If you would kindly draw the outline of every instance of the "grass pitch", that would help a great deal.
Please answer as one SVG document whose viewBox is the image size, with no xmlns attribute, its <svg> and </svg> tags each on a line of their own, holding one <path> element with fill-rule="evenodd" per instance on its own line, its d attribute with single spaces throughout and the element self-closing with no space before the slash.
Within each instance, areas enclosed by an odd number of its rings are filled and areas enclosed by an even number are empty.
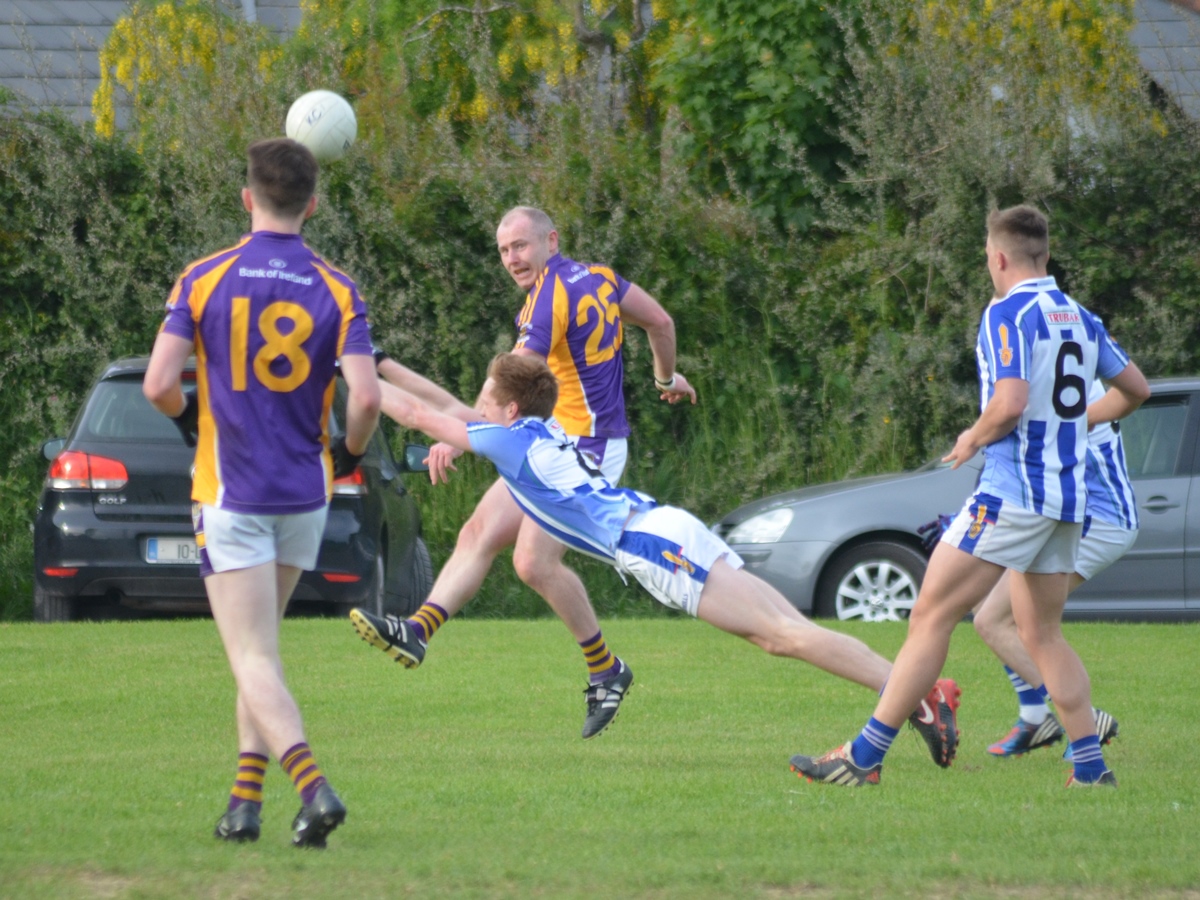
<svg viewBox="0 0 1200 900">
<path fill-rule="evenodd" d="M 0 626 L 0 897 L 772 897 L 1200 897 L 1200 820 L 1194 754 L 1200 711 L 1195 672 L 1200 626 L 1075 624 L 1067 632 L 1090 666 L 1096 701 L 1119 717 L 1122 734 L 1106 754 L 1121 783 L 1118 791 L 1065 791 L 1061 745 L 1010 761 L 989 758 L 984 747 L 1008 731 L 1016 703 L 1000 668 L 967 624 L 958 629 L 946 671 L 963 685 L 963 744 L 952 770 L 936 769 L 918 737 L 906 729 L 890 752 L 879 788 L 846 789 L 806 784 L 787 771 L 790 754 L 822 752 L 854 735 L 874 707 L 872 693 L 790 660 L 779 660 L 697 621 L 662 619 L 606 621 L 608 643 L 633 666 L 636 682 L 615 725 L 593 742 L 581 742 L 584 672 L 579 652 L 561 624 L 554 620 L 452 622 L 436 636 L 424 666 L 410 672 L 358 640 L 348 621 L 288 620 L 284 626 L 285 665 L 319 763 L 348 804 L 350 815 L 325 852 L 294 850 L 287 841 L 298 800 L 277 764 L 268 772 L 262 837 L 257 844 L 230 847 L 210 837 L 235 773 L 233 687 L 212 621 Z M 840 625 L 890 657 L 903 639 L 904 626 Z"/>
</svg>

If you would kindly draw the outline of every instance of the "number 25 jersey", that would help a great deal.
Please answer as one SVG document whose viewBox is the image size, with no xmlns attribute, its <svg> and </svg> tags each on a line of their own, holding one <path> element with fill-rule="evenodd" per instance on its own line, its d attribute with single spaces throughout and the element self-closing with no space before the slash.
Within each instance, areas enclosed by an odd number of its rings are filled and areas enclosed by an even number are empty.
<svg viewBox="0 0 1200 900">
<path fill-rule="evenodd" d="M 976 347 L 981 389 L 981 411 L 994 395 L 997 381 L 1016 377 L 1029 383 L 1028 403 L 1013 431 L 984 448 L 985 460 L 978 490 L 1013 502 L 1037 514 L 1067 522 L 1083 522 L 1086 496 L 1084 484 L 1088 438 L 1086 413 L 1089 388 L 1095 378 L 1113 378 L 1129 364 L 1129 358 L 1107 332 L 1098 318 L 1057 289 L 1053 276 L 1020 282 L 1002 299 L 993 301 L 983 315 Z"/>
<path fill-rule="evenodd" d="M 195 343 L 200 421 L 192 500 L 237 512 L 253 514 L 290 514 L 318 509 L 328 502 L 332 479 L 327 430 L 338 357 L 344 354 L 372 354 L 366 308 L 352 280 L 321 259 L 296 235 L 258 231 L 244 237 L 237 245 L 195 262 L 184 269 L 168 300 L 164 331 Z"/>
<path fill-rule="evenodd" d="M 630 435 L 625 409 L 623 391 L 622 325 L 619 305 L 630 284 L 610 269 L 599 265 L 585 265 L 555 253 L 530 292 L 516 322 L 519 333 L 516 348 L 525 348 L 544 356 L 559 385 L 559 398 L 553 414 L 568 436 L 577 437 L 621 438 Z"/>
</svg>

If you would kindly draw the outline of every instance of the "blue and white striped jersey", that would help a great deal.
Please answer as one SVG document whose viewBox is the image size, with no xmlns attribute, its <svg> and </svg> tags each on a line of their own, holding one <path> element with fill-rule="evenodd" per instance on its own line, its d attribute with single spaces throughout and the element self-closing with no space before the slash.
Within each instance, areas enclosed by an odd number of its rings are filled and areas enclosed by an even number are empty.
<svg viewBox="0 0 1200 900">
<path fill-rule="evenodd" d="M 1125 452 L 1119 430 L 1113 423 L 1103 422 L 1096 425 L 1089 431 L 1085 482 L 1087 494 L 1087 515 L 1126 530 L 1136 530 L 1139 526 L 1134 491 L 1126 467 Z M 1087 402 L 1092 403 L 1105 395 L 1105 387 L 1098 380 L 1093 383 Z"/>
<path fill-rule="evenodd" d="M 482 422 L 468 424 L 468 437 L 473 451 L 493 462 L 519 506 L 553 536 L 573 548 L 613 564 L 621 532 L 632 513 L 657 506 L 653 498 L 631 489 L 614 487 L 595 469 L 590 467 L 558 423 L 552 419 L 544 420 L 530 417 L 519 420 L 508 427 Z"/>
<path fill-rule="evenodd" d="M 1086 499 L 1084 480 L 1087 437 L 1086 411 L 1088 387 L 1097 377 L 1112 378 L 1126 367 L 1130 359 L 1105 330 L 1100 320 L 1059 290 L 1052 276 L 1020 282 L 1004 298 L 993 301 L 983 315 L 976 347 L 981 389 L 981 411 L 991 401 L 998 380 L 1017 377 L 1029 383 L 1028 405 L 1011 433 L 987 446 L 978 490 L 1005 499 L 1037 514 L 1067 522 L 1083 522 Z"/>
</svg>

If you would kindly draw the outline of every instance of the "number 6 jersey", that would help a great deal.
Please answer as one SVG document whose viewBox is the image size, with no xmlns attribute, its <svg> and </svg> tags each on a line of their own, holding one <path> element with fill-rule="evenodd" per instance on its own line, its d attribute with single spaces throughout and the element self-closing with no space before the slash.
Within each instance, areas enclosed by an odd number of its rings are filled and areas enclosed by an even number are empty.
<svg viewBox="0 0 1200 900">
<path fill-rule="evenodd" d="M 1088 431 L 1086 417 L 1088 389 L 1095 378 L 1113 378 L 1129 364 L 1129 358 L 1107 332 L 1099 319 L 1058 289 L 1053 276 L 1020 282 L 1004 298 L 993 301 L 983 315 L 976 348 L 981 388 L 981 411 L 991 401 L 998 380 L 1017 377 L 1029 383 L 1028 404 L 1013 431 L 984 448 L 985 462 L 977 491 L 1009 500 L 1037 514 L 1067 522 L 1083 522 L 1086 496 L 1084 485 Z"/>
<path fill-rule="evenodd" d="M 556 254 L 550 258 L 516 320 L 519 335 L 516 346 L 542 354 L 559 382 L 559 398 L 553 415 L 568 435 L 575 437 L 624 438 L 631 434 L 625 415 L 623 388 L 622 329 L 619 304 L 630 284 L 606 266 L 588 266 Z"/>
<path fill-rule="evenodd" d="M 237 245 L 190 264 L 179 278 L 168 299 L 163 331 L 194 342 L 200 415 L 192 500 L 234 511 L 253 514 L 290 514 L 318 509 L 329 501 L 332 479 L 327 430 L 338 357 L 347 354 L 373 353 L 365 307 L 352 280 L 320 258 L 296 235 L 258 231 L 244 237 Z"/>
</svg>

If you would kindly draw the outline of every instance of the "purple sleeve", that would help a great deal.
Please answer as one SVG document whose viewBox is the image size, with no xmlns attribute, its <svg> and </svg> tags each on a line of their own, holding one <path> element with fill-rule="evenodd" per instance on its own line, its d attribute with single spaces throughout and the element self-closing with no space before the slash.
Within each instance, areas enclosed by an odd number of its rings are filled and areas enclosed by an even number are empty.
<svg viewBox="0 0 1200 900">
<path fill-rule="evenodd" d="M 356 288 L 352 288 L 352 313 L 346 325 L 346 335 L 340 355 L 373 355 L 375 350 L 371 336 L 366 306 Z"/>
<path fill-rule="evenodd" d="M 629 288 L 631 283 L 618 274 L 613 271 L 613 279 L 616 285 L 616 298 L 618 303 L 624 298 Z"/>
<path fill-rule="evenodd" d="M 167 311 L 161 330 L 168 333 L 194 343 L 196 330 L 189 301 L 191 292 L 191 286 L 189 280 L 181 276 L 174 287 L 167 301 L 166 307 Z"/>
</svg>

